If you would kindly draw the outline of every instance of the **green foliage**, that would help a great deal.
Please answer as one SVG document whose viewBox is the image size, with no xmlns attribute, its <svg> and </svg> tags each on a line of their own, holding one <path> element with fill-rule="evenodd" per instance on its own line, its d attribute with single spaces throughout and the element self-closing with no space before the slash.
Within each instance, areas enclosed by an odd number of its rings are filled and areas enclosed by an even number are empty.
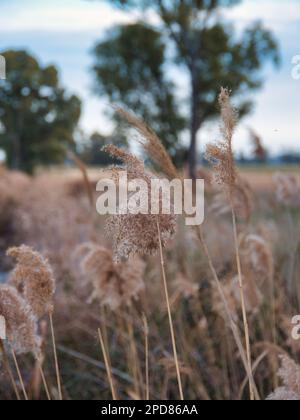
<svg viewBox="0 0 300 420">
<path fill-rule="evenodd" d="M 102 151 L 103 147 L 111 143 L 118 147 L 123 148 L 128 147 L 127 140 L 123 133 L 119 130 L 115 130 L 111 135 L 107 136 L 101 134 L 95 131 L 90 137 L 80 154 L 81 159 L 88 165 L 95 166 L 105 166 L 114 164 L 119 163 L 114 159 L 109 156 L 107 152 Z"/>
<path fill-rule="evenodd" d="M 180 114 L 174 95 L 175 88 L 173 83 L 167 79 L 164 65 L 166 60 L 164 42 L 160 33 L 142 24 L 138 23 L 133 25 L 121 26 L 109 31 L 105 40 L 96 45 L 94 51 L 95 59 L 94 70 L 97 82 L 96 89 L 100 95 L 107 94 L 111 102 L 130 108 L 140 116 L 158 133 L 172 157 L 176 160 L 180 160 L 185 150 L 178 140 L 180 135 L 186 124 L 185 120 Z M 116 122 L 120 123 L 118 117 L 114 116 Z"/>
<path fill-rule="evenodd" d="M 161 22 L 154 35 L 168 44 L 168 54 L 164 53 L 164 61 L 159 62 L 163 81 L 168 68 L 166 64 L 173 63 L 188 74 L 190 82 L 190 88 L 187 93 L 187 99 L 190 105 L 189 125 L 190 131 L 190 137 L 189 160 L 191 175 L 195 175 L 195 168 L 197 161 L 197 134 L 204 122 L 218 115 L 217 96 L 221 86 L 231 89 L 241 117 L 251 110 L 251 102 L 244 97 L 247 92 L 258 88 L 262 86 L 261 71 L 264 63 L 269 60 L 278 65 L 279 61 L 276 42 L 272 34 L 259 23 L 254 23 L 237 37 L 233 26 L 224 21 L 220 14 L 221 8 L 236 6 L 241 0 L 125 0 L 117 2 L 106 0 L 117 7 L 137 8 L 141 10 L 152 9 L 160 16 Z M 132 50 L 132 42 L 115 51 L 119 58 L 115 60 L 112 68 L 110 92 L 117 91 L 121 95 L 125 92 L 112 80 L 116 71 L 123 84 L 127 84 L 126 78 L 131 78 L 131 85 L 130 92 L 138 97 L 142 94 L 144 103 L 147 87 L 150 98 L 152 94 L 152 85 L 149 79 L 153 77 L 153 73 L 149 71 L 148 86 L 140 84 L 140 79 L 136 78 L 135 89 L 133 85 L 134 77 L 130 77 L 124 69 L 122 60 L 126 57 L 127 68 L 131 69 L 129 63 L 134 62 L 134 67 L 138 69 L 150 61 L 152 68 L 157 57 L 149 47 L 148 39 L 140 38 L 138 50 Z M 176 93 L 175 86 L 169 83 L 168 93 L 175 103 Z M 119 43 L 119 39 L 115 38 L 110 46 L 113 50 Z M 131 106 L 130 100 L 123 95 L 124 102 Z M 118 29 L 119 33 L 126 32 L 126 27 Z M 149 52 L 149 60 L 145 62 L 144 57 Z M 111 63 L 107 62 L 107 73 Z M 102 58 L 107 53 L 102 50 Z M 164 116 L 168 120 L 167 111 Z M 175 116 L 170 115 L 170 121 Z M 150 109 L 153 104 L 149 103 Z"/>
<path fill-rule="evenodd" d="M 37 60 L 25 51 L 8 50 L 2 53 L 6 59 L 7 73 L 7 79 L 1 82 L 0 95 L 0 121 L 1 125 L 0 138 L 0 147 L 5 150 L 9 167 L 22 170 L 31 173 L 37 164 L 48 164 L 62 161 L 65 156 L 66 149 L 74 144 L 73 133 L 79 120 L 81 109 L 80 100 L 75 96 L 69 96 L 59 84 L 57 69 L 53 66 L 41 67 Z"/>
</svg>

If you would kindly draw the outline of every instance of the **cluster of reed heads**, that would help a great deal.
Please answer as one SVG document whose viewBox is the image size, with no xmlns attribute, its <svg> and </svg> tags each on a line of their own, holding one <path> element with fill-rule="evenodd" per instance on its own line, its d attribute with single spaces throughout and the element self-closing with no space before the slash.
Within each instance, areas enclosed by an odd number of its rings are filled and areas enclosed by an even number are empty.
<svg viewBox="0 0 300 420">
<path fill-rule="evenodd" d="M 263 399 L 300 400 L 300 369 L 295 362 L 300 350 L 299 342 L 291 340 L 289 319 L 299 307 L 300 295 L 297 281 L 300 271 L 296 261 L 299 253 L 297 231 L 298 225 L 299 190 L 297 177 L 281 173 L 276 175 L 276 195 L 258 197 L 236 167 L 232 145 L 238 118 L 227 89 L 221 89 L 219 100 L 221 115 L 221 140 L 207 146 L 206 158 L 212 165 L 213 177 L 207 169 L 200 170 L 206 181 L 206 220 L 204 226 L 185 227 L 182 218 L 173 214 L 121 214 L 100 218 L 95 211 L 94 186 L 84 165 L 75 157 L 76 162 L 83 175 L 83 181 L 71 179 L 62 188 L 59 176 L 52 177 L 52 183 L 41 176 L 33 180 L 22 198 L 18 194 L 11 226 L 11 238 L 27 244 L 9 249 L 7 255 L 18 262 L 4 284 L 0 285 L 0 321 L 4 323 L 5 335 L 1 339 L 3 375 L 0 385 L 5 387 L 4 395 L 10 398 L 9 382 L 16 398 L 70 399 L 74 398 L 121 399 Z M 134 129 L 144 153 L 156 168 L 147 168 L 141 159 L 110 144 L 104 150 L 123 164 L 105 170 L 105 175 L 116 181 L 118 171 L 126 171 L 129 180 L 143 179 L 150 188 L 152 178 L 184 179 L 184 175 L 176 169 L 157 135 L 131 112 L 116 107 L 116 111 Z M 281 234 L 282 221 L 286 222 L 288 247 L 283 246 L 284 238 Z M 88 381 L 91 387 L 82 389 L 81 381 Z M 52 313 L 58 322 L 55 335 Z M 43 207 L 42 193 L 47 196 L 47 205 Z M 11 195 L 6 191 L 8 198 L 3 202 L 11 204 Z M 54 356 L 49 358 L 50 342 Z M 34 356 L 30 365 L 28 352 Z M 50 327 L 50 340 L 47 330 L 47 323 Z"/>
</svg>

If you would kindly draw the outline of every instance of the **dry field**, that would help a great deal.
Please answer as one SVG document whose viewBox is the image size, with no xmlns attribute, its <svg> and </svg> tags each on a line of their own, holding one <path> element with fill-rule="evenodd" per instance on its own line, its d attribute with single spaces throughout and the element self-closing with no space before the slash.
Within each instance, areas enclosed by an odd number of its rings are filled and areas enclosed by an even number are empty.
<svg viewBox="0 0 300 420">
<path fill-rule="evenodd" d="M 237 177 L 230 158 L 230 110 L 227 103 L 222 115 L 227 143 L 217 150 L 215 145 L 208 151 L 218 157 L 223 166 L 216 168 L 223 187 L 211 182 L 212 172 L 205 169 L 206 185 L 206 216 L 204 225 L 199 229 L 188 228 L 179 217 L 174 235 L 174 218 L 159 215 L 157 224 L 153 219 L 111 221 L 105 230 L 106 219 L 95 212 L 95 183 L 99 176 L 98 170 L 89 171 L 89 183 L 84 182 L 79 169 L 59 169 L 41 172 L 33 178 L 3 169 L 0 178 L 0 268 L 2 285 L 0 289 L 0 313 L 6 322 L 6 340 L 1 341 L 0 399 L 163 399 L 231 400 L 250 399 L 266 399 L 272 392 L 271 399 L 300 399 L 300 369 L 295 363 L 299 362 L 300 342 L 292 338 L 292 318 L 300 313 L 299 216 L 300 172 L 296 170 L 256 168 L 241 171 L 241 177 Z M 167 175 L 174 169 L 155 139 L 149 139 L 144 131 L 146 150 L 158 162 Z M 122 159 L 130 173 L 148 177 L 141 165 L 132 156 L 124 155 Z M 140 254 L 125 258 L 133 249 Z M 114 252 L 121 257 L 117 263 L 113 258 Z M 166 293 L 164 279 L 169 287 Z"/>
</svg>

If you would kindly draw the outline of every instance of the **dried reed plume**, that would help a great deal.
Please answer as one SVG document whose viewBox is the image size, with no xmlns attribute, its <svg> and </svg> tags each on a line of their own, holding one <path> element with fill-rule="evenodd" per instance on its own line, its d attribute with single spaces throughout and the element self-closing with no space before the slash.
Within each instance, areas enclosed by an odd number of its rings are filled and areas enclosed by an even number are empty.
<svg viewBox="0 0 300 420">
<path fill-rule="evenodd" d="M 159 250 L 164 292 L 167 306 L 168 317 L 178 384 L 179 392 L 181 400 L 184 400 L 181 378 L 175 335 L 170 305 L 168 289 L 163 252 L 163 248 L 176 231 L 176 217 L 172 214 L 163 214 L 161 210 L 162 199 L 161 195 L 158 199 L 159 214 L 128 214 L 115 216 L 111 217 L 107 225 L 108 229 L 112 234 L 115 239 L 115 247 L 117 250 L 117 256 L 127 258 L 131 254 L 152 254 Z M 125 162 L 125 166 L 129 179 L 142 179 L 147 183 L 148 189 L 148 205 L 151 201 L 151 179 L 155 178 L 150 172 L 146 173 L 143 163 L 130 154 L 124 152 L 112 145 L 105 149 L 113 156 Z M 162 166 L 165 166 L 164 171 L 172 177 L 176 177 L 172 162 L 167 153 L 154 134 L 154 137 L 149 136 L 145 147 L 148 152 L 155 154 L 157 149 L 157 158 Z M 141 129 L 143 132 L 143 125 Z"/>
<path fill-rule="evenodd" d="M 139 143 L 141 144 L 145 152 L 159 167 L 170 179 L 178 178 L 177 171 L 168 153 L 164 147 L 161 141 L 153 130 L 145 124 L 142 120 L 137 117 L 131 112 L 129 112 L 119 107 L 115 107 L 115 109 L 120 116 L 126 120 L 131 126 L 135 128 L 140 135 L 138 138 Z"/>
<path fill-rule="evenodd" d="M 291 359 L 288 356 L 284 355 L 281 358 L 281 367 L 279 370 L 278 375 L 282 380 L 284 386 L 276 389 L 267 399 L 270 400 L 300 400 L 300 366 L 298 365 Z"/>
<path fill-rule="evenodd" d="M 87 243 L 80 245 L 76 251 L 76 255 L 82 255 L 80 263 L 81 272 L 84 277 L 85 281 L 90 282 L 93 288 L 93 291 L 88 301 L 91 302 L 97 300 L 101 306 L 106 306 L 115 311 L 123 305 L 127 306 L 131 305 L 133 300 L 138 298 L 138 296 L 144 288 L 144 284 L 143 279 L 145 266 L 144 262 L 137 258 L 116 264 L 113 260 L 112 251 L 93 243 Z"/>
<path fill-rule="evenodd" d="M 37 334 L 37 320 L 33 313 L 29 304 L 22 297 L 14 287 L 9 285 L 0 285 L 0 314 L 5 318 L 7 340 L 16 354 L 22 354 L 32 352 L 35 356 L 39 357 L 41 341 L 40 338 Z"/>
<path fill-rule="evenodd" d="M 266 279 L 271 280 L 274 274 L 274 261 L 272 251 L 270 245 L 262 236 L 255 234 L 248 234 L 242 238 L 241 243 L 241 247 L 244 261 L 252 270 L 262 280 Z"/>
<path fill-rule="evenodd" d="M 215 172 L 215 179 L 218 184 L 225 185 L 231 190 L 236 183 L 237 177 L 234 161 L 234 157 L 232 147 L 232 139 L 237 121 L 237 113 L 231 105 L 229 98 L 231 93 L 226 89 L 222 88 L 219 97 L 219 102 L 221 109 L 222 124 L 221 125 L 221 132 L 224 138 L 217 144 L 208 144 L 206 151 L 206 158 L 213 164 Z"/>
<path fill-rule="evenodd" d="M 72 159 L 80 171 L 82 175 L 89 202 L 92 209 L 94 208 L 94 194 L 93 189 L 91 183 L 89 179 L 88 172 L 86 166 L 82 161 L 76 154 L 69 150 L 68 155 L 70 159 Z"/>
<path fill-rule="evenodd" d="M 263 145 L 261 137 L 256 133 L 253 129 L 249 128 L 249 132 L 251 141 L 252 141 L 254 150 L 253 151 L 255 157 L 260 160 L 264 160 L 266 157 L 267 152 L 266 151 L 265 147 Z"/>
<path fill-rule="evenodd" d="M 51 267 L 46 260 L 37 252 L 33 251 L 33 249 L 25 245 L 21 245 L 23 246 L 11 248 L 7 251 L 7 255 L 13 258 L 17 261 L 17 265 L 13 271 L 9 280 L 9 284 L 14 287 L 26 301 L 35 315 L 39 318 L 48 314 L 50 323 L 56 371 L 59 397 L 62 401 L 62 396 L 59 369 L 57 356 L 52 314 L 53 308 L 53 298 L 56 286 Z"/>
<path fill-rule="evenodd" d="M 53 307 L 53 302 L 52 302 L 55 291 L 55 282 L 51 268 L 47 261 L 38 253 L 28 246 L 23 245 L 19 247 L 11 248 L 7 251 L 7 255 L 14 258 L 17 262 L 17 264 L 10 277 L 9 284 L 15 287 L 29 304 L 34 314 L 39 318 L 52 311 Z"/>
<path fill-rule="evenodd" d="M 232 203 L 236 214 L 239 218 L 249 223 L 253 210 L 253 193 L 248 183 L 238 177 L 235 185 L 231 192 Z M 219 191 L 213 198 L 210 208 L 211 211 L 218 216 L 230 214 L 231 212 L 231 205 L 224 191 Z"/>
<path fill-rule="evenodd" d="M 300 207 L 300 189 L 299 185 L 295 176 L 291 174 L 277 173 L 274 176 L 274 181 L 276 184 L 276 194 L 278 202 L 286 206 L 291 206 Z"/>
<path fill-rule="evenodd" d="M 176 217 L 172 214 L 162 214 L 161 211 L 158 215 L 152 214 L 133 214 L 131 212 L 128 214 L 121 214 L 110 216 L 107 220 L 106 227 L 109 234 L 114 240 L 114 248 L 116 259 L 120 260 L 135 254 L 153 254 L 159 251 L 157 225 L 158 220 L 160 227 L 162 244 L 165 246 L 170 238 L 173 236 L 176 230 Z M 145 170 L 144 164 L 134 156 L 110 144 L 104 150 L 114 157 L 124 162 L 126 166 L 118 168 L 121 170 L 125 169 L 129 180 L 141 179 L 147 183 L 148 189 L 148 196 L 144 199 L 151 203 L 151 181 L 154 177 L 153 174 Z M 161 196 L 158 204 L 161 209 Z M 127 203 L 123 203 L 126 207 Z"/>
<path fill-rule="evenodd" d="M 232 146 L 233 135 L 237 124 L 237 113 L 230 101 L 230 93 L 227 89 L 221 88 L 219 99 L 219 103 L 221 110 L 221 128 L 222 140 L 217 144 L 208 145 L 206 154 L 207 158 L 214 166 L 215 178 L 216 182 L 225 187 L 227 192 L 231 209 L 236 257 L 240 293 L 245 337 L 247 357 L 249 372 L 252 372 L 252 367 L 250 343 L 249 331 L 244 292 L 243 278 L 239 250 L 235 204 L 234 201 L 234 192 L 236 188 L 238 176 L 236 171 Z M 253 385 L 249 377 L 250 396 L 253 401 L 254 397 Z"/>
</svg>

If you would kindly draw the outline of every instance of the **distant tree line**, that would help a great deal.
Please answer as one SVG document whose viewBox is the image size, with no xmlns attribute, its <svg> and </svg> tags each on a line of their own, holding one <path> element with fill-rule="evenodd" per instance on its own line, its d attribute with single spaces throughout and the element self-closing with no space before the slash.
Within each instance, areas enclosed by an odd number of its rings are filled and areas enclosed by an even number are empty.
<svg viewBox="0 0 300 420">
<path fill-rule="evenodd" d="M 252 105 L 247 93 L 262 87 L 261 69 L 268 60 L 276 64 L 279 62 L 277 44 L 272 34 L 260 23 L 255 22 L 238 34 L 233 25 L 222 17 L 222 10 L 236 5 L 240 0 L 105 0 L 115 7 L 144 11 L 151 10 L 158 18 L 158 24 L 152 25 L 142 19 L 132 24 L 115 26 L 109 30 L 93 48 L 93 68 L 95 90 L 100 96 L 131 110 L 141 117 L 157 132 L 176 164 L 181 167 L 188 161 L 191 176 L 195 176 L 199 158 L 197 144 L 199 133 L 204 124 L 218 115 L 217 95 L 221 86 L 231 88 L 241 118 L 250 111 Z M 9 50 L 1 53 L 6 59 L 7 79 L 0 81 L 0 148 L 5 150 L 9 167 L 33 173 L 35 166 L 63 162 L 68 149 L 76 149 L 75 137 L 81 113 L 81 100 L 76 96 L 70 94 L 62 87 L 56 66 L 42 66 L 36 58 L 21 50 Z M 109 141 L 128 148 L 125 125 L 112 110 L 110 116 L 116 127 L 108 138 L 99 133 L 94 133 L 79 146 L 82 156 L 89 164 L 104 164 L 109 160 L 99 149 Z M 182 92 L 177 79 L 183 76 L 186 81 L 186 90 Z M 188 143 L 183 142 L 183 138 L 188 138 Z"/>
</svg>

